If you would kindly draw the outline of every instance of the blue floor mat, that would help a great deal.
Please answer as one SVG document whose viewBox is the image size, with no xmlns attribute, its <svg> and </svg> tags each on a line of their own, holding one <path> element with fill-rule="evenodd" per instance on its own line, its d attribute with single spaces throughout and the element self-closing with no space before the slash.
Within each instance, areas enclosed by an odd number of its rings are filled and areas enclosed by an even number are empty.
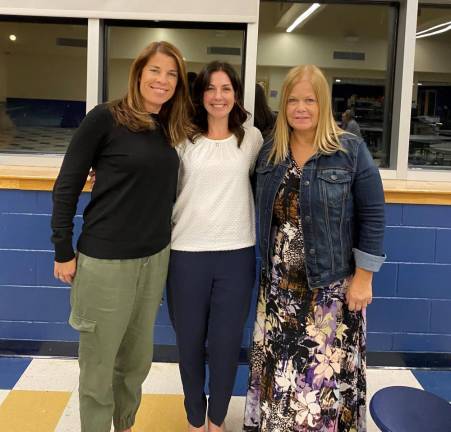
<svg viewBox="0 0 451 432">
<path fill-rule="evenodd" d="M 441 397 L 448 401 L 451 401 L 451 371 L 436 371 L 416 370 L 412 370 L 412 372 L 424 389 Z"/>
<path fill-rule="evenodd" d="M 12 389 L 15 385 L 32 360 L 31 358 L 0 357 L 0 389 L 7 390 Z"/>
</svg>

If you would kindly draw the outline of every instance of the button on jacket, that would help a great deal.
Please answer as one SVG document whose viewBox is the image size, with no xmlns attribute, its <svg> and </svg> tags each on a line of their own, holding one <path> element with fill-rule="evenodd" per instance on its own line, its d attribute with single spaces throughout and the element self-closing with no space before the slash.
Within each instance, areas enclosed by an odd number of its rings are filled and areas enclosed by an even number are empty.
<svg viewBox="0 0 451 432">
<path fill-rule="evenodd" d="M 344 151 L 340 150 L 330 155 L 315 155 L 304 164 L 299 186 L 300 218 L 303 232 L 306 273 L 310 289 L 323 287 L 354 273 L 356 266 L 374 272 L 379 270 L 385 259 L 383 251 L 384 222 L 384 195 L 380 174 L 363 140 L 350 134 L 345 134 L 339 137 Z M 270 237 L 274 201 L 289 164 L 288 157 L 279 164 L 268 163 L 268 157 L 273 143 L 271 139 L 264 144 L 258 159 L 256 169 L 256 206 L 258 226 L 258 237 L 262 261 L 262 270 L 269 273 L 269 249 L 272 243 Z"/>
</svg>

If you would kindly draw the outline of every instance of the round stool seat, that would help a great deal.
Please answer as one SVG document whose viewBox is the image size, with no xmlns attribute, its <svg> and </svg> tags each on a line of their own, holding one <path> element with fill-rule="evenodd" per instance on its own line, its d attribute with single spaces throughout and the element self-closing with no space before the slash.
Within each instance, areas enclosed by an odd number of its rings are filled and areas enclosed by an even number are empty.
<svg viewBox="0 0 451 432">
<path fill-rule="evenodd" d="M 370 412 L 373 419 L 377 426 L 384 432 L 451 432 L 451 405 L 445 400 L 429 392 L 419 389 L 401 386 L 392 386 L 377 391 L 372 398 L 370 404 Z"/>
</svg>

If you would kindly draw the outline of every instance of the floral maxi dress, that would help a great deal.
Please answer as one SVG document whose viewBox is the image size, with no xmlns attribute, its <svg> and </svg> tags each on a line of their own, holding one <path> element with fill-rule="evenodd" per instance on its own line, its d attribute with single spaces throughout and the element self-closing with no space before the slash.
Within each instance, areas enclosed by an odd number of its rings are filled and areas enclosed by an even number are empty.
<svg viewBox="0 0 451 432">
<path fill-rule="evenodd" d="M 272 224 L 272 249 L 270 253 L 270 277 L 263 275 L 261 281 L 253 343 L 250 354 L 250 373 L 243 430 L 250 432 L 333 432 L 365 432 L 366 390 L 366 322 L 364 313 L 349 311 L 345 303 L 345 297 L 348 279 L 335 282 L 324 288 L 308 289 L 304 261 L 304 248 L 299 209 L 299 184 L 302 171 L 292 159 L 275 199 Z"/>
</svg>

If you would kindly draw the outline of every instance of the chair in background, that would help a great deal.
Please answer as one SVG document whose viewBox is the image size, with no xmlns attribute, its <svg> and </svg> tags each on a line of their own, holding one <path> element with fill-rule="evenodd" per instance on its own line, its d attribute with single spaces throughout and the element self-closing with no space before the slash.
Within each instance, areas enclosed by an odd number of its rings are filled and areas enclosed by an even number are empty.
<svg viewBox="0 0 451 432">
<path fill-rule="evenodd" d="M 377 391 L 372 398 L 370 404 L 370 413 L 375 423 L 382 432 L 451 432 L 451 405 L 445 400 L 429 392 L 419 389 L 401 386 L 392 386 Z"/>
</svg>

